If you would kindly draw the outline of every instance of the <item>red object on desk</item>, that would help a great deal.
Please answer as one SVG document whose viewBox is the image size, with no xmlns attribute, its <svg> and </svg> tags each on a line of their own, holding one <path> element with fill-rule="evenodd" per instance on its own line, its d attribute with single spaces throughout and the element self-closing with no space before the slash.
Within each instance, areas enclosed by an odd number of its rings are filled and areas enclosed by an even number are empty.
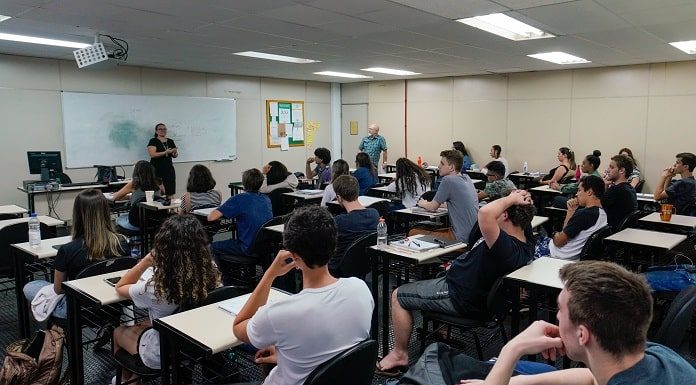
<svg viewBox="0 0 696 385">
<path fill-rule="evenodd" d="M 576 165 L 575 178 L 578 182 L 579 181 L 581 174 L 581 170 L 579 164 L 577 167 Z"/>
</svg>

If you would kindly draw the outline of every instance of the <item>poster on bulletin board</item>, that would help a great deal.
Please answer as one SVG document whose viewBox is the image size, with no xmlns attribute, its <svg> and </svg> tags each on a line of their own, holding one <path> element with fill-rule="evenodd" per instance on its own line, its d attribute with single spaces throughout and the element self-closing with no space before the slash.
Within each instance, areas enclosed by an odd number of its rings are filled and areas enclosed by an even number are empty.
<svg viewBox="0 0 696 385">
<path fill-rule="evenodd" d="M 305 142 L 304 117 L 304 101 L 266 100 L 267 147 L 272 148 L 281 147 L 281 150 L 285 150 L 285 143 L 292 147 L 304 146 Z"/>
</svg>

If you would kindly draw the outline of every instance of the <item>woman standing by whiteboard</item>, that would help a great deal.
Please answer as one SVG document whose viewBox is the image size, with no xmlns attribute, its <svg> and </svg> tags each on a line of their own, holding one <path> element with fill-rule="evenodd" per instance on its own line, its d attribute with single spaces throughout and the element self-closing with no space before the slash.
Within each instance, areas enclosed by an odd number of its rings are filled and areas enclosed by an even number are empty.
<svg viewBox="0 0 696 385">
<path fill-rule="evenodd" d="M 158 123 L 155 127 L 155 135 L 149 142 L 147 148 L 148 152 L 151 157 L 151 164 L 155 167 L 156 176 L 161 179 L 165 189 L 165 194 L 169 199 L 176 193 L 175 184 L 176 179 L 173 164 L 173 158 L 177 158 L 178 154 L 177 147 L 172 139 L 166 137 L 167 131 L 167 126 L 163 123 Z"/>
</svg>

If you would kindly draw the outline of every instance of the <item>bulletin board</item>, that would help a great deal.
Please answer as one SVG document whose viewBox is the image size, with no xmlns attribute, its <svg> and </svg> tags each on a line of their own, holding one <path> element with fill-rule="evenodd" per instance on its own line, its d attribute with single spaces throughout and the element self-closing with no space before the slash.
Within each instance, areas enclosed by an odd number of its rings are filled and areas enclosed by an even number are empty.
<svg viewBox="0 0 696 385">
<path fill-rule="evenodd" d="M 267 148 L 284 147 L 284 137 L 287 137 L 288 146 L 293 147 L 304 146 L 305 142 L 304 120 L 304 101 L 275 100 L 266 100 Z"/>
</svg>

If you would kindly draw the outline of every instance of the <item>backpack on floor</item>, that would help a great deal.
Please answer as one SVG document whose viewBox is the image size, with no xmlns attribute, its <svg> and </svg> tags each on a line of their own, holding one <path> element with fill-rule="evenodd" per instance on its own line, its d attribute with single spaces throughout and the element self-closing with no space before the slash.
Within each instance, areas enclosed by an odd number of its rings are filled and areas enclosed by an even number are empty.
<svg viewBox="0 0 696 385">
<path fill-rule="evenodd" d="M 54 325 L 50 330 L 40 331 L 32 338 L 16 341 L 7 345 L 2 368 L 0 372 L 0 385 L 55 385 L 59 383 L 62 366 L 64 333 L 60 327 Z"/>
</svg>

